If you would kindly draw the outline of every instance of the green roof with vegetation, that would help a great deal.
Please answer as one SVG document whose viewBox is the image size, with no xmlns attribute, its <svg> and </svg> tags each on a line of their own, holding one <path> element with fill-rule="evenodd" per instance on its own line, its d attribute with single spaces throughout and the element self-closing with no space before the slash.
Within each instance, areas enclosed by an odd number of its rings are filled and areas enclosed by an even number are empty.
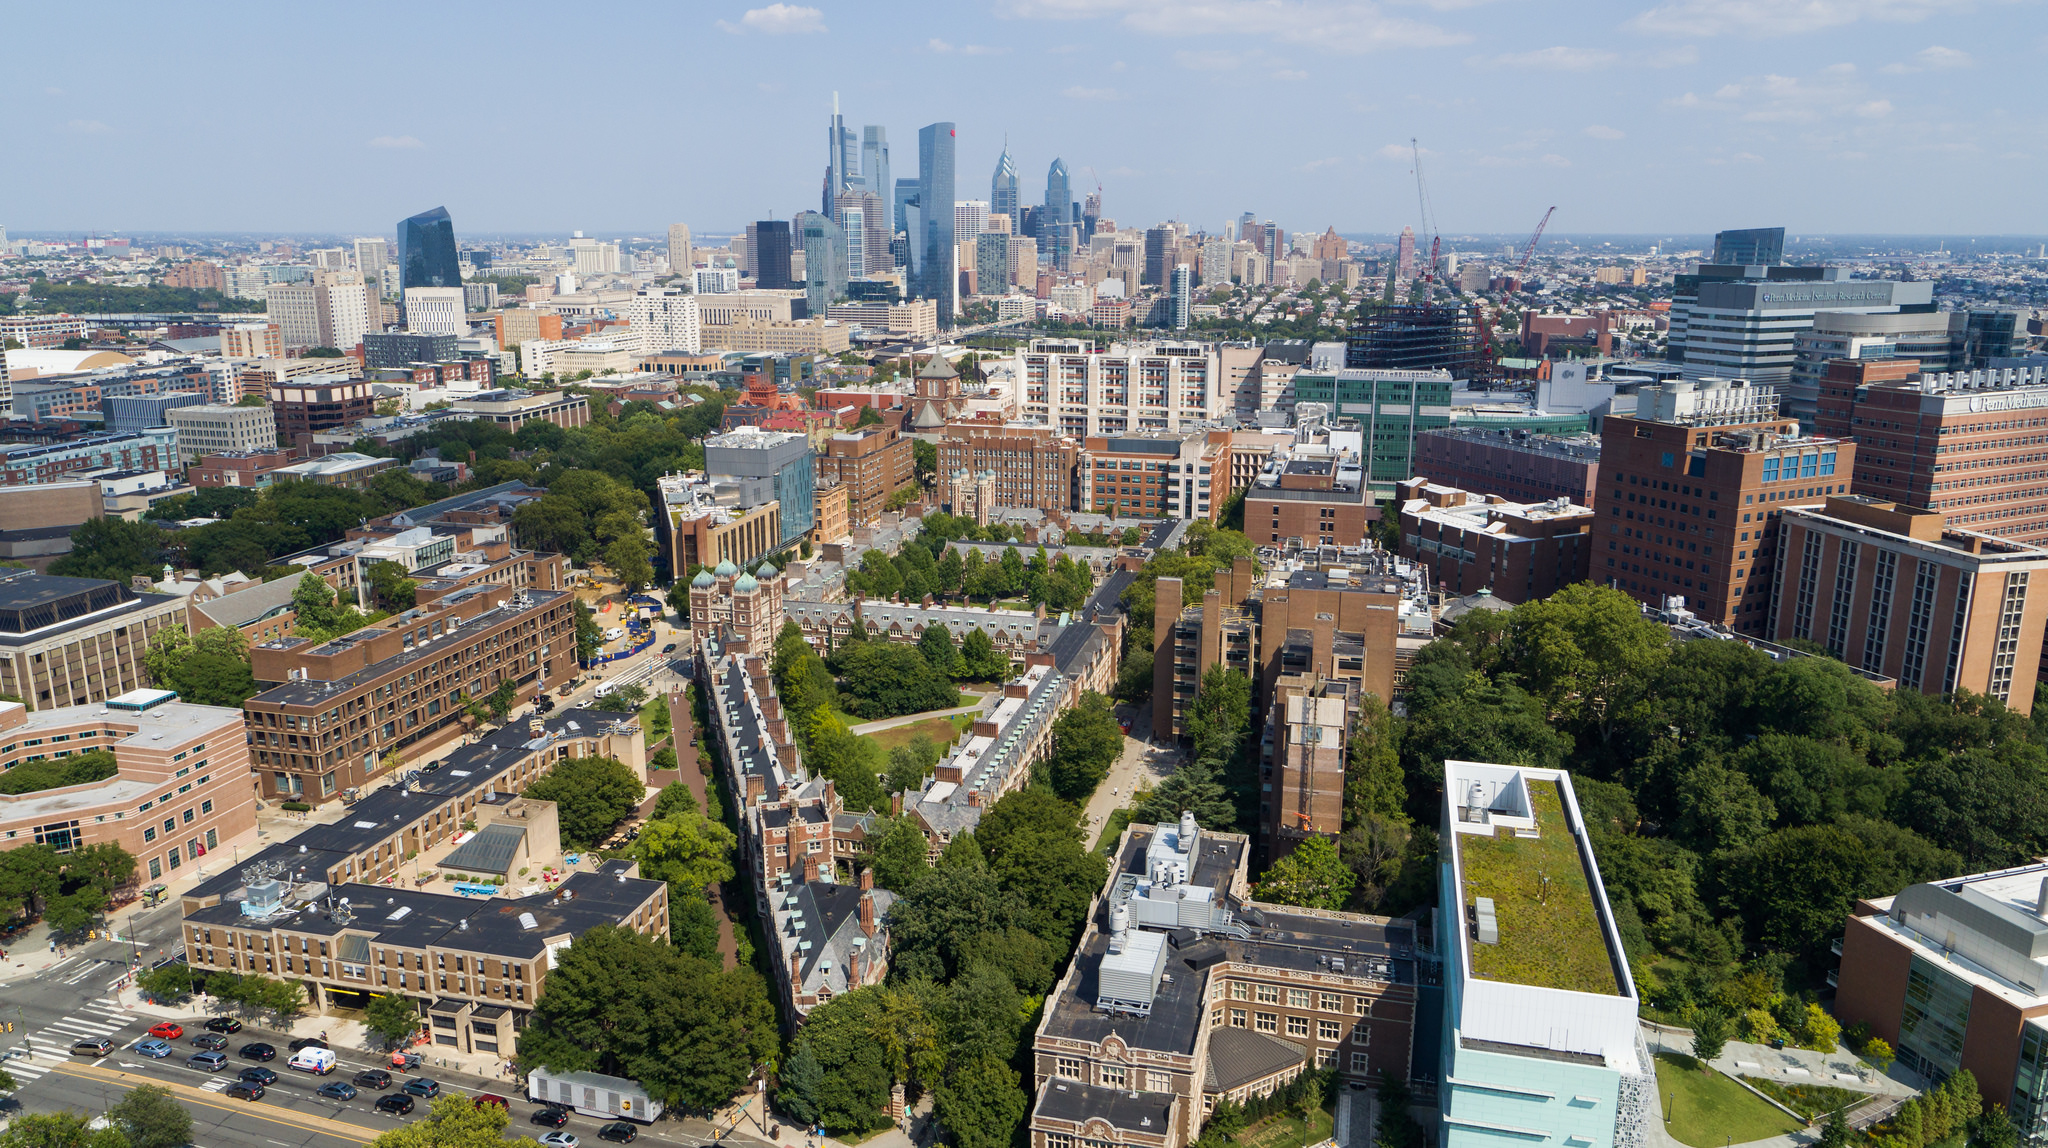
<svg viewBox="0 0 2048 1148">
<path fill-rule="evenodd" d="M 1512 827 L 1497 827 L 1493 836 L 1460 835 L 1463 888 L 1468 905 L 1476 897 L 1492 898 L 1499 930 L 1498 944 L 1469 943 L 1473 973 L 1489 980 L 1605 995 L 1621 994 L 1586 870 L 1565 814 L 1559 783 L 1530 781 L 1528 790 L 1535 817 L 1537 837 L 1517 837 Z"/>
</svg>

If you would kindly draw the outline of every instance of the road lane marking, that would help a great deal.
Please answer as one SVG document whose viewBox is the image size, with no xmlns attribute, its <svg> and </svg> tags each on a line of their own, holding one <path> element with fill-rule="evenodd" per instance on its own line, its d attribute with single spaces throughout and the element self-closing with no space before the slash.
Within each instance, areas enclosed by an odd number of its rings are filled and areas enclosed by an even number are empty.
<svg viewBox="0 0 2048 1148">
<path fill-rule="evenodd" d="M 261 1102 L 229 1101 L 215 1094 L 187 1084 L 124 1072 L 95 1065 L 80 1065 L 67 1063 L 57 1066 L 64 1074 L 105 1081 L 111 1079 L 131 1089 L 141 1083 L 156 1084 L 183 1095 L 192 1102 L 223 1111 L 240 1113 L 299 1130 L 326 1134 L 364 1143 L 375 1139 L 380 1131 L 335 1120 L 303 1113 L 277 1106 L 265 1106 Z M 223 1088 L 228 1081 L 220 1077 Z"/>
</svg>

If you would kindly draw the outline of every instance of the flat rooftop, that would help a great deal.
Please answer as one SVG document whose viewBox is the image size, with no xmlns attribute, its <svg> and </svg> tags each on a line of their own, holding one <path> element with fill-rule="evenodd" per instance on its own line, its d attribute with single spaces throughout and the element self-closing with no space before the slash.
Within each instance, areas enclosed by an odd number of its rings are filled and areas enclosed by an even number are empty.
<svg viewBox="0 0 2048 1148">
<path fill-rule="evenodd" d="M 1459 834 L 1461 887 L 1466 898 L 1491 898 L 1498 923 L 1498 943 L 1475 942 L 1469 946 L 1474 976 L 1498 981 L 1604 995 L 1622 995 L 1587 871 L 1563 806 L 1562 789 L 1557 781 L 1530 777 L 1526 784 L 1535 823 L 1535 835 L 1511 825 L 1496 826 L 1491 835 Z"/>
</svg>

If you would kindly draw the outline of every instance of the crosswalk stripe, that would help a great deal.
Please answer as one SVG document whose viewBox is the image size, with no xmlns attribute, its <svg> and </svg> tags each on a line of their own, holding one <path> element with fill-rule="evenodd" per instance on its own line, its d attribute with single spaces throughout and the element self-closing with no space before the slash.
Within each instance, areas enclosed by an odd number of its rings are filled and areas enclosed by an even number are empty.
<svg viewBox="0 0 2048 1148">
<path fill-rule="evenodd" d="M 118 1029 L 123 1026 L 119 1024 L 91 1023 L 69 1018 L 54 1023 L 47 1027 L 58 1030 L 83 1033 L 91 1035 L 101 1035 Z"/>
</svg>

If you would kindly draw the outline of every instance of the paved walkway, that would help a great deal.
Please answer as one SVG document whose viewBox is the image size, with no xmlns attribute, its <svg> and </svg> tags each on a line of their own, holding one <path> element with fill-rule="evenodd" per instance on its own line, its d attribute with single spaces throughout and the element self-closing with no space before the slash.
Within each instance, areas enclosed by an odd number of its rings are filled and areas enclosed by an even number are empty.
<svg viewBox="0 0 2048 1148">
<path fill-rule="evenodd" d="M 1097 844 L 1110 813 L 1132 803 L 1134 792 L 1143 784 L 1154 787 L 1170 773 L 1181 756 L 1177 747 L 1152 743 L 1149 739 L 1151 725 L 1150 702 L 1134 710 L 1126 706 L 1117 706 L 1118 720 L 1130 719 L 1130 733 L 1123 738 L 1123 751 L 1084 808 L 1086 832 L 1091 849 Z"/>
<path fill-rule="evenodd" d="M 926 720 L 980 712 L 985 698 L 978 698 L 974 704 L 947 709 L 931 711 L 862 723 L 850 727 L 850 732 L 857 734 L 871 734 L 885 730 Z"/>
<path fill-rule="evenodd" d="M 1786 1084 L 1818 1084 L 1894 1098 L 1910 1097 L 1928 1086 L 1926 1081 L 1895 1064 L 1882 1074 L 1844 1047 L 1833 1053 L 1787 1047 L 1782 1050 L 1748 1042 L 1728 1041 L 1721 1057 L 1709 1063 L 1717 1070 L 1731 1077 L 1749 1076 L 1762 1077 Z M 1687 1030 L 1643 1022 L 1644 1037 L 1653 1053 L 1672 1052 L 1690 1055 L 1691 1034 Z M 1749 1142 L 1735 1148 L 1804 1148 L 1819 1141 L 1823 1127 L 1818 1124 L 1785 1135 Z M 1649 1140 L 1651 1148 L 1689 1148 L 1667 1132 L 1661 1120 L 1652 1123 Z"/>
</svg>

